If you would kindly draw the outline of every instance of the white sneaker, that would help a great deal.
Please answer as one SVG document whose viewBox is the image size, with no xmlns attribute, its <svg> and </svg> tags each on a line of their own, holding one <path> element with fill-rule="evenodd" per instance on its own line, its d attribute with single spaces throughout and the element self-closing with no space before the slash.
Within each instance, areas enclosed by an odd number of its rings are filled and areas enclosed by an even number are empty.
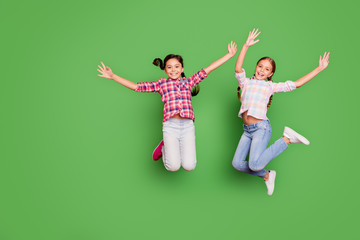
<svg viewBox="0 0 360 240">
<path fill-rule="evenodd" d="M 269 172 L 269 176 L 267 181 L 265 181 L 265 183 L 267 187 L 267 193 L 270 197 L 272 195 L 274 191 L 275 183 L 276 171 L 274 170 L 270 170 Z"/>
<path fill-rule="evenodd" d="M 290 139 L 290 143 L 302 143 L 306 145 L 309 145 L 310 143 L 305 137 L 299 134 L 290 128 L 289 127 L 285 127 L 283 135 L 284 136 Z"/>
</svg>

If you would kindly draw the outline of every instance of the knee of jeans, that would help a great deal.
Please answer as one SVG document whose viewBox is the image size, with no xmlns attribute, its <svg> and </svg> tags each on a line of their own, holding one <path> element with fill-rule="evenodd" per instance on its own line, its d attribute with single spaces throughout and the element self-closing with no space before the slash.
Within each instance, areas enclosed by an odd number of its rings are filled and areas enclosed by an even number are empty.
<svg viewBox="0 0 360 240">
<path fill-rule="evenodd" d="M 187 171 L 191 171 L 195 169 L 196 165 L 196 162 L 192 163 L 186 163 L 182 165 L 183 169 Z"/>
<path fill-rule="evenodd" d="M 241 171 L 244 169 L 244 164 L 240 161 L 236 161 L 235 158 L 232 162 L 232 165 L 236 170 Z"/>
<path fill-rule="evenodd" d="M 249 169 L 253 171 L 259 171 L 263 169 L 261 168 L 259 168 L 258 164 L 257 164 L 253 162 L 249 162 Z"/>
<path fill-rule="evenodd" d="M 174 172 L 179 170 L 180 168 L 180 164 L 165 164 L 165 168 L 169 171 Z"/>
<path fill-rule="evenodd" d="M 232 165 L 235 169 L 240 170 L 239 167 L 240 167 L 238 162 L 234 160 L 232 161 Z"/>
</svg>

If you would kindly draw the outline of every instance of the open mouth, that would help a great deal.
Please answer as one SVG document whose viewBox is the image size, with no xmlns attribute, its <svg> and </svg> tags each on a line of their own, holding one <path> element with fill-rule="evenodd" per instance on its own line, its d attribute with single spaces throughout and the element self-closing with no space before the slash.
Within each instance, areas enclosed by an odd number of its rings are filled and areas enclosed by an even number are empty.
<svg viewBox="0 0 360 240">
<path fill-rule="evenodd" d="M 260 77 L 264 77 L 264 74 L 258 72 L 258 76 Z"/>
</svg>

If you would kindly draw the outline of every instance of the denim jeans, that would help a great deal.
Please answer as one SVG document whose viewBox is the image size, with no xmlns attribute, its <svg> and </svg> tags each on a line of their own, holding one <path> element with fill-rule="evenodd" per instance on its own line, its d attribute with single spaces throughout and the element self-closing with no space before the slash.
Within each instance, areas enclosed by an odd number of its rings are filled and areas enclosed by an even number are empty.
<svg viewBox="0 0 360 240">
<path fill-rule="evenodd" d="M 271 128 L 269 120 L 264 120 L 255 124 L 247 125 L 243 124 L 244 131 L 243 135 L 242 135 L 235 153 L 232 164 L 234 168 L 240 171 L 244 172 L 261 177 L 266 177 L 266 171 L 264 168 L 270 161 L 284 151 L 288 146 L 283 138 L 278 139 L 276 142 L 267 148 L 267 146 L 271 137 Z M 249 153 L 249 161 L 244 161 Z"/>
<path fill-rule="evenodd" d="M 189 119 L 180 119 L 170 118 L 169 120 L 163 123 L 163 137 L 164 145 L 162 149 L 163 156 L 163 160 L 165 168 L 170 171 L 177 171 L 182 166 L 184 170 L 190 171 L 194 169 L 196 165 L 195 133 L 195 129 L 194 125 L 193 120 Z"/>
</svg>

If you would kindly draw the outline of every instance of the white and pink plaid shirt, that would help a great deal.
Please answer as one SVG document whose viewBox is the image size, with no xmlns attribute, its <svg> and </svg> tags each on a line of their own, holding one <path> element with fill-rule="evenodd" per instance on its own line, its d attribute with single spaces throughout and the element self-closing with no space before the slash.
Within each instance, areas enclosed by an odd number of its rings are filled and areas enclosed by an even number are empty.
<svg viewBox="0 0 360 240">
<path fill-rule="evenodd" d="M 137 92 L 157 92 L 161 95 L 161 99 L 164 103 L 163 118 L 164 123 L 177 113 L 179 113 L 181 117 L 188 118 L 193 120 L 195 119 L 191 100 L 191 91 L 193 87 L 199 83 L 206 77 L 207 77 L 207 73 L 203 69 L 192 76 L 188 78 L 180 78 L 176 80 L 162 78 L 157 81 L 151 82 L 143 82 L 137 83 L 138 87 L 134 90 Z"/>
<path fill-rule="evenodd" d="M 241 117 L 243 112 L 248 111 L 247 114 L 256 118 L 266 120 L 268 119 L 266 115 L 267 111 L 267 106 L 270 96 L 278 92 L 286 92 L 291 91 L 297 89 L 293 81 L 288 81 L 280 83 L 275 83 L 271 81 L 258 80 L 253 77 L 251 79 L 247 78 L 244 69 L 242 73 L 235 73 L 235 77 L 237 78 L 239 85 L 241 89 L 241 107 L 238 116 Z"/>
</svg>

